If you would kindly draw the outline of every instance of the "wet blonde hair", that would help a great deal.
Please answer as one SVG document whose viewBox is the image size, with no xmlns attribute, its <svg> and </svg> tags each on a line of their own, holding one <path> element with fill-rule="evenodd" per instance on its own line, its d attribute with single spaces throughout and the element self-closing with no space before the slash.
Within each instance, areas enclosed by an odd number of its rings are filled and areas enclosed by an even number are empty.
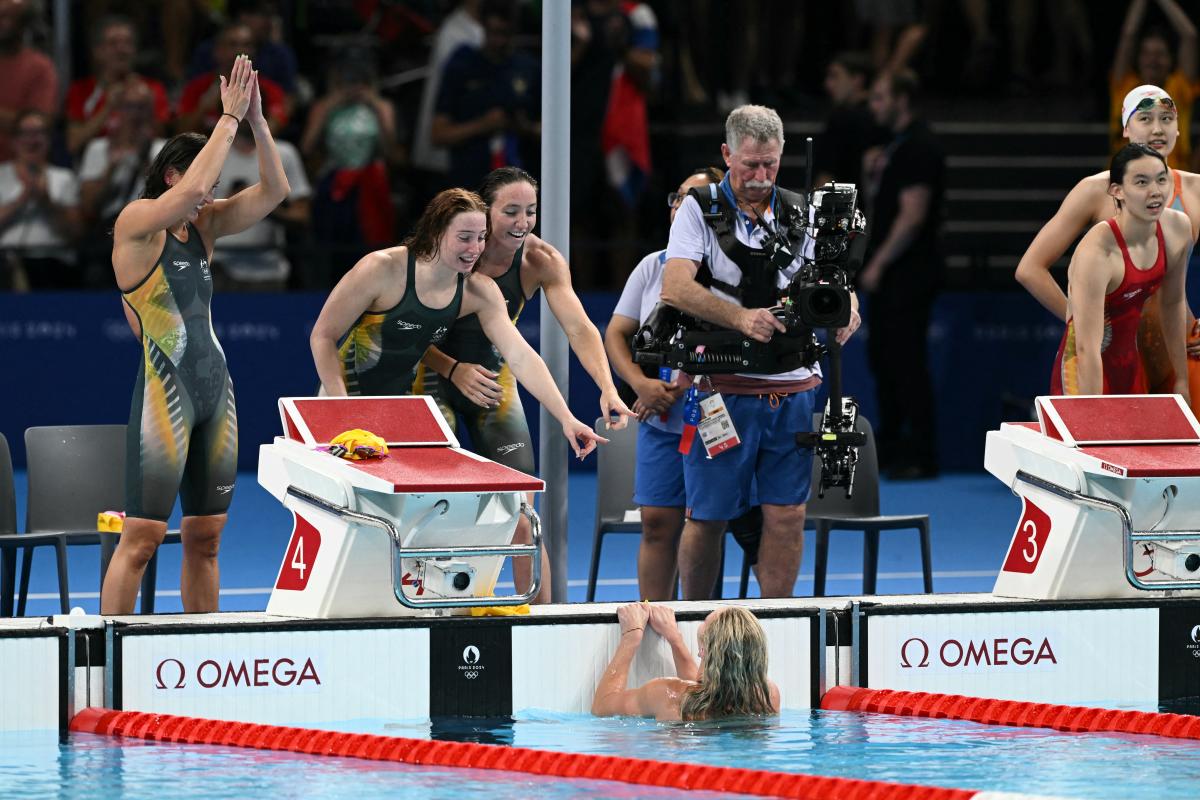
<svg viewBox="0 0 1200 800">
<path fill-rule="evenodd" d="M 700 636 L 700 643 L 704 651 L 699 684 L 686 692 L 681 703 L 681 718 L 686 721 L 720 717 L 774 714 L 767 677 L 768 656 L 765 633 L 755 616 L 744 607 L 730 606 L 720 611 L 704 628 Z"/>
</svg>

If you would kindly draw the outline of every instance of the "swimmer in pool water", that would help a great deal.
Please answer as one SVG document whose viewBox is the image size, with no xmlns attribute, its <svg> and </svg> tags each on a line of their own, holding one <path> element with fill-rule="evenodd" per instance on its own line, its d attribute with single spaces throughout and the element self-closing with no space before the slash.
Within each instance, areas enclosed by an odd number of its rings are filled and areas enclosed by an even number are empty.
<svg viewBox="0 0 1200 800">
<path fill-rule="evenodd" d="M 768 659 L 765 633 L 753 613 L 740 606 L 723 607 L 708 614 L 699 631 L 699 664 L 690 653 L 676 624 L 674 613 L 669 607 L 645 603 L 631 603 L 619 608 L 617 613 L 621 636 L 618 647 L 597 688 L 591 712 L 598 716 L 642 716 L 664 721 L 689 721 L 741 716 L 779 714 L 780 690 L 767 676 Z M 655 678 L 637 689 L 626 689 L 630 667 L 648 624 L 670 645 L 678 677 Z"/>
</svg>

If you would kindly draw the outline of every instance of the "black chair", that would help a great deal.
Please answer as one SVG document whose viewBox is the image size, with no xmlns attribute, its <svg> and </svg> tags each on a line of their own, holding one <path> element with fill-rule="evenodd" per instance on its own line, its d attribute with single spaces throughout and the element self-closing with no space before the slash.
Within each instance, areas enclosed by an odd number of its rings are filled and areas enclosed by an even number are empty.
<svg viewBox="0 0 1200 800">
<path fill-rule="evenodd" d="M 636 454 L 639 423 L 632 419 L 624 430 L 605 430 L 602 416 L 596 420 L 595 430 L 610 440 L 608 444 L 598 448 L 596 506 L 592 551 L 587 588 L 587 602 L 594 602 L 604 535 L 611 533 L 641 533 L 642 527 L 639 507 L 632 501 L 636 463 Z M 718 581 L 714 591 L 714 599 L 721 599 L 725 557 L 725 537 L 722 537 Z M 739 598 L 746 598 L 751 561 L 744 556 Z"/>
<path fill-rule="evenodd" d="M 63 613 L 69 613 L 70 608 L 65 547 L 77 545 L 102 545 L 100 578 L 102 583 L 118 535 L 96 531 L 97 514 L 102 511 L 123 509 L 125 501 L 125 425 L 83 425 L 28 428 L 25 435 L 28 476 L 26 532 L 18 538 L 25 539 L 17 612 L 18 616 L 24 615 L 32 564 L 33 548 L 42 544 L 54 545 L 58 561 L 60 604 Z M 157 554 L 147 566 L 141 585 L 141 613 L 154 613 Z M 180 539 L 179 531 L 169 531 L 163 543 L 178 543 Z"/>
<path fill-rule="evenodd" d="M 863 568 L 863 594 L 875 595 L 878 575 L 879 540 L 881 531 L 913 529 L 919 532 L 924 588 L 925 593 L 933 593 L 930 523 L 928 515 L 880 515 L 878 463 L 873 432 L 870 422 L 860 414 L 855 428 L 866 435 L 866 444 L 860 448 L 852 498 L 847 499 L 841 489 L 832 489 L 820 500 L 815 493 L 821 477 L 820 459 L 814 457 L 813 493 L 808 503 L 806 525 L 811 525 L 816 532 L 813 596 L 824 596 L 828 563 L 829 533 L 838 530 L 862 531 L 864 535 Z M 820 425 L 820 415 L 815 415 L 814 426 Z"/>
</svg>

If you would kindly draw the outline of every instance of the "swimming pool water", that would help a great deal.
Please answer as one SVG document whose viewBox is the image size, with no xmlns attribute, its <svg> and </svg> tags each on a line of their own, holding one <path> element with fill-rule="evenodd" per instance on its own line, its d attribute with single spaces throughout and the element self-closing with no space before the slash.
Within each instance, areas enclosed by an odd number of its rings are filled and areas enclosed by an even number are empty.
<svg viewBox="0 0 1200 800">
<path fill-rule="evenodd" d="M 785 712 L 779 720 L 741 720 L 689 725 L 534 712 L 524 712 L 514 720 L 362 721 L 329 727 L 366 733 L 472 741 L 528 747 L 973 789 L 1031 793 L 1074 798 L 1177 798 L 1200 796 L 1200 742 L 1114 734 L 1065 734 L 1044 730 L 986 726 L 974 723 L 837 712 Z M 219 747 L 161 744 L 77 734 L 61 745 L 54 734 L 0 734 L 0 786 L 5 797 L 101 798 L 182 796 L 233 797 L 351 797 L 356 800 L 450 797 L 461 800 L 473 791 L 486 792 L 489 800 L 541 797 L 703 797 L 707 795 L 604 782 L 563 780 L 501 772 L 418 767 L 380 762 Z"/>
</svg>

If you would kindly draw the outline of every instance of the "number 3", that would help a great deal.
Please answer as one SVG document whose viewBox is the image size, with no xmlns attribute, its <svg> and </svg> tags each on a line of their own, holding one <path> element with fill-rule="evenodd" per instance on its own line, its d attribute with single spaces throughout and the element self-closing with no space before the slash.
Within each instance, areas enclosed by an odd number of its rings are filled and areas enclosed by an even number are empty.
<svg viewBox="0 0 1200 800">
<path fill-rule="evenodd" d="M 1022 527 L 1023 532 L 1027 533 L 1028 541 L 1028 546 L 1022 550 L 1022 556 L 1028 563 L 1033 563 L 1037 560 L 1038 552 L 1038 545 L 1036 539 L 1037 530 L 1036 526 L 1032 520 L 1027 520 Z"/>
</svg>

